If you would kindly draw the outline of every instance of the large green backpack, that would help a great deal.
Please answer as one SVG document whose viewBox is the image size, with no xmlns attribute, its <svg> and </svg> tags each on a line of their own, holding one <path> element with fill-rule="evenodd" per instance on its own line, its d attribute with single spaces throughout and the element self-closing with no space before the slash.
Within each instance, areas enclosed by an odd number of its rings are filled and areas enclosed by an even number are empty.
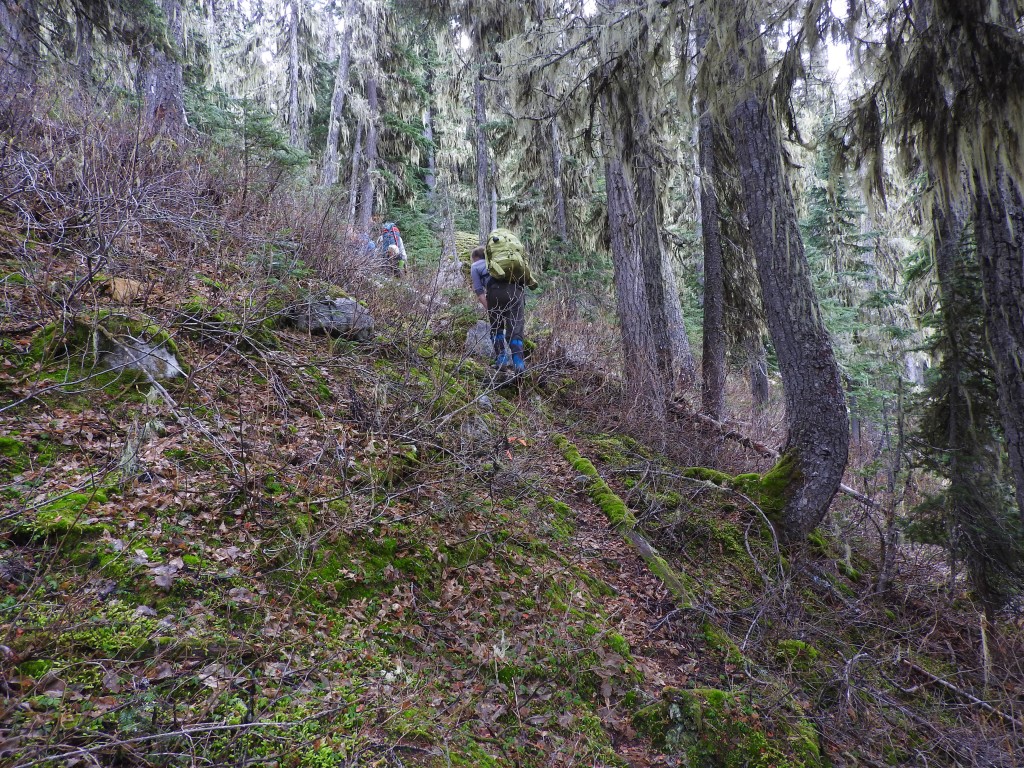
<svg viewBox="0 0 1024 768">
<path fill-rule="evenodd" d="M 515 234 L 506 229 L 495 229 L 489 234 L 486 245 L 486 260 L 488 273 L 490 277 L 500 281 L 515 282 L 526 282 L 531 280 L 529 267 L 524 255 L 524 247 Z"/>
</svg>

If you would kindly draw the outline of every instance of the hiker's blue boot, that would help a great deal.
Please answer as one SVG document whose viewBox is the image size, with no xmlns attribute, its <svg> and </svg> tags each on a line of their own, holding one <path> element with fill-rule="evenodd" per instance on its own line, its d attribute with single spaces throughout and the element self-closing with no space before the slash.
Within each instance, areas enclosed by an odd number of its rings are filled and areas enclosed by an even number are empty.
<svg viewBox="0 0 1024 768">
<path fill-rule="evenodd" d="M 524 348 L 524 343 L 522 339 L 513 339 L 510 343 L 511 355 L 513 367 L 516 373 L 521 373 L 525 371 Z"/>
<path fill-rule="evenodd" d="M 503 369 L 508 367 L 509 363 L 509 357 L 506 350 L 504 333 L 498 333 L 493 338 L 493 345 L 495 353 L 495 364 L 498 369 Z"/>
</svg>

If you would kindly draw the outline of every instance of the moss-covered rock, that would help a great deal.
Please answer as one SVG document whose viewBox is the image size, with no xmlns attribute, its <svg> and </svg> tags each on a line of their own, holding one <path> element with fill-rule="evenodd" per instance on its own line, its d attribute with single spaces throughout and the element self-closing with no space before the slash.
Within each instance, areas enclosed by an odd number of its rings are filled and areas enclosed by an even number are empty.
<svg viewBox="0 0 1024 768">
<path fill-rule="evenodd" d="M 745 690 L 700 689 L 667 691 L 663 708 L 665 731 L 660 743 L 667 753 L 683 753 L 686 764 L 708 768 L 816 768 L 823 765 L 813 725 L 798 717 L 791 723 L 780 715 L 773 716 L 770 726 L 765 723 L 755 703 Z"/>
<path fill-rule="evenodd" d="M 188 372 L 171 333 L 148 317 L 107 310 L 99 310 L 95 312 L 68 316 L 61 321 L 52 322 L 37 332 L 30 347 L 30 353 L 34 359 L 41 362 L 57 357 L 78 355 L 86 366 L 121 370 L 126 368 L 144 370 L 155 378 L 174 377 Z"/>
</svg>

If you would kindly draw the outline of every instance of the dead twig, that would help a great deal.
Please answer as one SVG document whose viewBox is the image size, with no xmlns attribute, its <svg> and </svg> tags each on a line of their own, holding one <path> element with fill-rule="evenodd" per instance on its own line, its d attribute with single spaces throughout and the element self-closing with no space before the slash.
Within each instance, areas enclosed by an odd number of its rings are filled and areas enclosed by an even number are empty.
<svg viewBox="0 0 1024 768">
<path fill-rule="evenodd" d="M 903 664 L 926 678 L 931 682 L 940 686 L 984 710 L 1001 718 L 1005 721 L 1018 728 L 1024 729 L 1024 722 L 1002 711 L 985 701 L 962 689 L 950 682 L 931 673 L 907 659 L 902 659 Z M 910 689 L 900 689 L 909 692 L 916 690 L 916 686 Z"/>
</svg>

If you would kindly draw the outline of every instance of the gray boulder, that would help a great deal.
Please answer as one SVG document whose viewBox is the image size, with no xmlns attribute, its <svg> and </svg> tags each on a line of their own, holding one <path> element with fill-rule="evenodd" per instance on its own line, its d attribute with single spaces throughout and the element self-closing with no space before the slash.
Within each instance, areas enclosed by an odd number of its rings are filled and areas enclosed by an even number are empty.
<svg viewBox="0 0 1024 768">
<path fill-rule="evenodd" d="M 465 345 L 465 351 L 468 356 L 490 359 L 494 356 L 494 350 L 490 335 L 490 328 L 488 322 L 483 320 L 478 320 L 475 325 L 468 330 Z"/>
<path fill-rule="evenodd" d="M 361 342 L 369 342 L 374 338 L 375 321 L 368 311 L 355 300 L 348 298 L 340 298 L 334 299 L 327 298 L 319 300 L 312 299 L 298 306 L 295 316 L 295 326 L 308 332 L 339 336 Z"/>
<path fill-rule="evenodd" d="M 101 365 L 111 370 L 135 370 L 140 371 L 157 380 L 183 376 L 184 372 L 174 353 L 167 345 L 152 343 L 132 338 L 119 337 L 115 340 L 105 339 L 106 347 L 101 356 Z"/>
</svg>

